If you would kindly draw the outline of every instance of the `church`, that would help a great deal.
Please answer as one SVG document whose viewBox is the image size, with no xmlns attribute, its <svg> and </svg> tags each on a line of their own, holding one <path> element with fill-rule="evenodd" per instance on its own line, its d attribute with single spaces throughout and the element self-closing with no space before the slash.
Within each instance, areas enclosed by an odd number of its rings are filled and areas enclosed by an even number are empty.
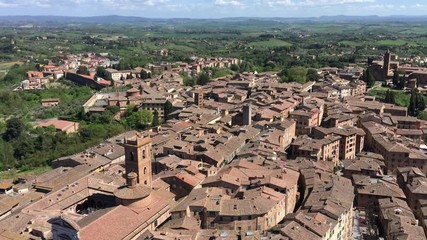
<svg viewBox="0 0 427 240">
<path fill-rule="evenodd" d="M 135 137 L 123 140 L 123 145 L 125 149 L 125 170 L 120 177 L 125 176 L 126 180 L 125 184 L 114 189 L 109 197 L 100 197 L 83 207 L 79 203 L 86 202 L 82 199 L 66 209 L 61 209 L 61 214 L 48 220 L 51 225 L 51 238 L 61 240 L 73 240 L 77 239 L 81 240 L 122 239 L 143 239 L 145 234 L 149 234 L 149 231 L 153 231 L 170 217 L 170 206 L 174 199 L 174 195 L 165 189 L 155 189 L 152 185 L 152 166 L 151 139 L 147 137 L 142 136 L 138 133 Z M 103 187 L 99 187 L 100 192 L 96 189 L 86 189 L 90 193 L 86 199 L 91 199 L 95 194 L 102 195 L 102 191 Z"/>
</svg>

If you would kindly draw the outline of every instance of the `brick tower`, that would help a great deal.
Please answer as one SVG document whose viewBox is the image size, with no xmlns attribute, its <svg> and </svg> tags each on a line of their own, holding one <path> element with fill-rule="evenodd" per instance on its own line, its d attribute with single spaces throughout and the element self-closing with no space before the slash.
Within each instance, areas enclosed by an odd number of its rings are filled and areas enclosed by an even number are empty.
<svg viewBox="0 0 427 240">
<path fill-rule="evenodd" d="M 141 185 L 145 185 L 151 188 L 152 178 L 152 166 L 151 143 L 151 138 L 141 136 L 137 134 L 134 138 L 124 140 L 125 156 L 125 164 L 126 174 L 133 172 L 137 174 L 137 183 Z"/>
</svg>

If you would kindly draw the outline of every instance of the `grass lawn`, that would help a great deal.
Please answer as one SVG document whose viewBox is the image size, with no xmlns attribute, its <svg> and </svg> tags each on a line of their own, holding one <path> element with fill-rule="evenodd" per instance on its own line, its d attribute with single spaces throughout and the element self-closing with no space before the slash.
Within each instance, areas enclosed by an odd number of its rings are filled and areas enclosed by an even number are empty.
<svg viewBox="0 0 427 240">
<path fill-rule="evenodd" d="M 52 169 L 50 166 L 45 166 L 36 168 L 26 171 L 21 171 L 14 169 L 12 169 L 8 171 L 0 171 L 0 179 L 12 179 L 16 180 L 18 177 L 30 175 L 40 175 L 49 171 Z"/>
<path fill-rule="evenodd" d="M 405 93 L 401 90 L 391 90 L 390 88 L 382 87 L 376 87 L 376 88 L 369 91 L 367 95 L 374 96 L 378 99 L 376 100 L 382 101 L 385 99 L 385 95 L 388 90 L 395 92 L 395 99 L 397 104 L 401 106 L 407 106 L 409 105 L 410 93 Z"/>
<path fill-rule="evenodd" d="M 405 106 L 406 108 L 409 104 L 410 96 L 412 94 L 408 93 L 405 93 L 401 90 L 392 90 L 392 89 L 380 86 L 378 86 L 368 92 L 368 95 L 373 96 L 374 96 L 378 99 L 376 100 L 382 101 L 385 99 L 385 95 L 388 89 L 394 92 L 395 92 L 395 96 L 396 104 L 400 106 Z M 425 94 L 424 96 L 424 100 L 427 104 L 427 97 Z"/>
<path fill-rule="evenodd" d="M 346 45 L 350 46 L 351 47 L 363 46 L 364 44 L 365 43 L 352 41 L 346 40 L 342 40 L 344 41 L 340 41 L 339 44 Z"/>
<path fill-rule="evenodd" d="M 0 63 L 0 70 L 7 70 L 11 68 L 14 64 L 22 64 L 22 62 L 16 61 L 14 62 L 4 62 Z"/>
<path fill-rule="evenodd" d="M 249 43 L 248 45 L 253 47 L 266 48 L 284 47 L 288 47 L 292 46 L 292 44 L 288 42 L 277 39 L 271 39 L 267 41 L 258 41 Z"/>
</svg>

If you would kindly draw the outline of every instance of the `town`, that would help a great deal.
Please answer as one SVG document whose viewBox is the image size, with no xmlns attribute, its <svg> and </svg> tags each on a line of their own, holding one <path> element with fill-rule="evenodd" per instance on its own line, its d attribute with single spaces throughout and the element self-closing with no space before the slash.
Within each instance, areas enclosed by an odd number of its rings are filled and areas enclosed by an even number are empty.
<svg viewBox="0 0 427 240">
<path fill-rule="evenodd" d="M 384 85 L 394 92 L 400 82 L 414 96 L 424 93 L 427 68 L 407 66 L 395 55 L 387 51 L 375 61 L 370 60 L 367 69 L 351 64 L 343 68 L 329 67 L 315 69 L 315 79 L 302 83 L 282 81 L 283 72 L 244 72 L 189 84 L 184 82 L 205 73 L 211 77 L 213 69 L 227 69 L 242 65 L 243 61 L 236 58 L 192 58 L 192 64 L 160 62 L 125 70 L 111 69 L 114 63 L 98 54 L 66 55 L 58 65 L 51 63 L 40 67 L 40 71 L 28 71 L 28 79 L 22 81 L 17 91 L 31 91 L 43 88 L 43 84 L 64 78 L 77 84 L 89 86 L 96 91 L 82 106 L 86 115 L 104 115 L 112 107 L 118 108 L 113 119 L 123 118 L 129 111 L 148 112 L 153 116 L 144 130 L 130 130 L 110 138 L 81 152 L 56 159 L 51 163 L 52 169 L 40 175 L 22 176 L 15 180 L 1 179 L 0 189 L 0 237 L 6 239 L 310 239 L 426 239 L 427 179 L 427 147 L 424 141 L 427 136 L 427 122 L 416 118 L 410 111 L 423 111 L 421 103 L 408 108 L 377 99 L 367 93 Z M 73 134 L 79 131 L 79 122 L 52 119 L 38 124 L 34 127 L 54 127 L 57 131 Z M 47 108 L 59 105 L 59 99 L 43 99 L 41 104 Z M 369 82 L 374 75 L 377 83 Z M 115 91 L 101 91 L 110 88 Z"/>
</svg>

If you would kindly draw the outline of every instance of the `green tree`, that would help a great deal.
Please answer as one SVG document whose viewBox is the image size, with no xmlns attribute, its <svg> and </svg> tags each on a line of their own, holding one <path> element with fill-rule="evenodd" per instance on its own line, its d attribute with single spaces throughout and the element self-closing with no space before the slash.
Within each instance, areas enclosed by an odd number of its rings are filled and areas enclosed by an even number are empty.
<svg viewBox="0 0 427 240">
<path fill-rule="evenodd" d="M 392 80 L 393 84 L 395 87 L 398 86 L 399 82 L 399 74 L 397 70 L 395 70 L 393 75 L 393 79 Z"/>
<path fill-rule="evenodd" d="M 170 101 L 166 101 L 164 105 L 164 112 L 165 116 L 164 117 L 165 123 L 168 119 L 169 121 L 169 114 L 173 112 L 173 106 L 171 102 Z"/>
<path fill-rule="evenodd" d="M 184 77 L 183 84 L 186 86 L 192 86 L 196 85 L 196 79 L 192 77 L 186 77 L 185 79 Z"/>
<path fill-rule="evenodd" d="M 421 111 L 422 113 L 425 109 L 425 103 L 423 95 L 420 94 L 415 92 L 416 91 L 412 90 L 408 108 L 408 114 L 412 116 L 418 116 Z"/>
<path fill-rule="evenodd" d="M 394 91 L 387 90 L 387 93 L 386 91 L 384 102 L 394 104 L 396 104 L 395 95 Z"/>
<path fill-rule="evenodd" d="M 370 88 L 374 86 L 375 84 L 375 79 L 374 77 L 369 70 L 369 68 L 366 72 L 367 75 L 366 80 L 367 87 Z"/>
<path fill-rule="evenodd" d="M 196 83 L 199 85 L 205 85 L 211 81 L 211 79 L 208 73 L 204 72 L 200 73 L 197 77 Z"/>
<path fill-rule="evenodd" d="M 2 170 L 14 167 L 17 163 L 15 158 L 14 155 L 14 149 L 12 144 L 4 141 L 0 139 L 0 170 Z"/>
<path fill-rule="evenodd" d="M 85 66 L 79 66 L 78 71 L 77 69 L 77 74 L 86 75 L 90 75 L 90 73 L 89 69 Z"/>
<path fill-rule="evenodd" d="M 253 64 L 247 61 L 243 61 L 240 65 L 239 68 L 241 73 L 242 72 L 253 72 L 254 68 L 254 66 L 252 65 Z"/>
<path fill-rule="evenodd" d="M 127 106 L 125 111 L 124 113 L 124 117 L 127 117 L 133 114 L 133 113 L 138 111 L 138 106 L 136 105 L 131 104 Z"/>
<path fill-rule="evenodd" d="M 302 84 L 306 83 L 307 79 L 307 75 L 308 71 L 306 68 L 302 67 L 292 67 L 281 71 L 279 74 L 283 82 L 296 82 Z"/>
<path fill-rule="evenodd" d="M 139 110 L 141 111 L 134 112 L 129 116 L 125 119 L 126 124 L 129 128 L 134 129 L 144 129 L 148 126 L 153 122 L 153 115 L 151 111 L 147 110 Z"/>
<path fill-rule="evenodd" d="M 156 109 L 153 113 L 153 117 L 152 126 L 156 126 L 160 125 L 159 114 L 157 110 Z"/>
<path fill-rule="evenodd" d="M 96 69 L 96 76 L 101 77 L 99 78 L 104 78 L 106 77 L 105 70 L 106 70 L 105 67 L 101 66 L 98 66 Z"/>
<path fill-rule="evenodd" d="M 240 70 L 238 65 L 236 64 L 232 64 L 230 68 L 232 71 L 238 72 Z"/>
<path fill-rule="evenodd" d="M 415 93 L 413 90 L 411 93 L 408 109 L 408 114 L 412 116 L 416 116 L 417 109 L 416 104 L 417 106 Z"/>
<path fill-rule="evenodd" d="M 318 81 L 320 77 L 320 75 L 318 74 L 316 69 L 308 69 L 307 72 L 306 79 L 309 81 Z"/>
<path fill-rule="evenodd" d="M 149 78 L 149 73 L 144 70 L 141 70 L 140 76 L 142 77 L 140 78 L 144 80 Z"/>
<path fill-rule="evenodd" d="M 424 111 L 425 109 L 425 103 L 424 98 L 422 94 L 417 94 L 417 106 L 418 112 Z"/>
<path fill-rule="evenodd" d="M 21 136 L 25 129 L 25 126 L 21 119 L 16 118 L 12 118 L 6 121 L 6 130 L 3 135 L 3 139 L 6 141 L 10 141 L 17 138 Z"/>
<path fill-rule="evenodd" d="M 397 87 L 399 89 L 404 89 L 406 81 L 405 82 L 405 77 L 403 76 L 402 75 L 399 79 L 399 81 Z"/>
</svg>

